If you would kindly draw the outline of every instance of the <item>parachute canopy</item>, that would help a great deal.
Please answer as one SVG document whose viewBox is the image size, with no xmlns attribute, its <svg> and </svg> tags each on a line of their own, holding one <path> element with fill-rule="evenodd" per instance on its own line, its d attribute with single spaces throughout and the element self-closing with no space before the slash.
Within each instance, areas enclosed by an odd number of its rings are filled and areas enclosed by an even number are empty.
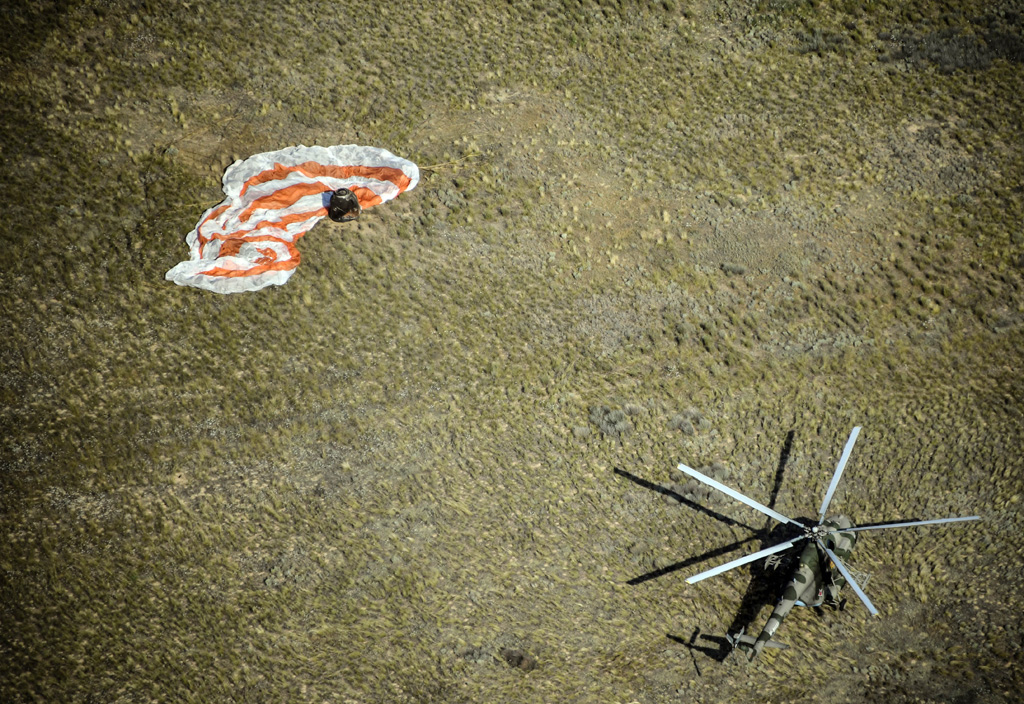
<svg viewBox="0 0 1024 704">
<path fill-rule="evenodd" d="M 232 293 L 257 290 L 269 285 L 283 285 L 301 261 L 295 242 L 327 215 L 332 193 L 346 187 L 356 196 L 362 209 L 385 202 L 416 186 L 419 180 L 419 169 L 415 164 L 380 148 L 352 145 L 325 147 L 300 145 L 276 151 L 258 154 L 231 164 L 223 176 L 224 201 L 206 211 L 186 239 L 191 259 L 180 263 L 166 273 L 165 278 L 179 285 L 192 286 L 220 293 Z"/>
</svg>

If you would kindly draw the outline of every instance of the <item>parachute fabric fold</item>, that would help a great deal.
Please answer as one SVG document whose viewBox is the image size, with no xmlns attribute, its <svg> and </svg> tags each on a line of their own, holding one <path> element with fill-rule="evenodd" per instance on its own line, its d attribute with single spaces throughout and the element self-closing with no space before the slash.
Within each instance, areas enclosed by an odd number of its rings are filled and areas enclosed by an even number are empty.
<svg viewBox="0 0 1024 704">
<path fill-rule="evenodd" d="M 420 176 L 417 165 L 382 148 L 352 145 L 325 147 L 300 145 L 276 151 L 258 154 L 236 162 L 226 169 L 223 179 L 224 201 L 206 211 L 186 239 L 191 257 L 166 272 L 165 278 L 179 285 L 196 287 L 220 293 L 251 291 L 287 282 L 301 260 L 295 242 L 326 215 L 330 194 L 341 187 L 351 189 L 364 209 L 386 202 L 417 185 Z"/>
</svg>

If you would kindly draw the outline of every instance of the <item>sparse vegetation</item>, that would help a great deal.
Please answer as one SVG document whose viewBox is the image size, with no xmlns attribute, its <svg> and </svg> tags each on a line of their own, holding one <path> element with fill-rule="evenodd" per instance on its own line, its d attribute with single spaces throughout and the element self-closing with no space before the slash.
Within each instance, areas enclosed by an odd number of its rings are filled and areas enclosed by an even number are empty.
<svg viewBox="0 0 1024 704">
<path fill-rule="evenodd" d="M 644 701 L 1013 701 L 1024 688 L 1021 622 L 1022 354 L 1024 348 L 1021 17 L 1013 7 L 979 2 L 664 2 L 592 0 L 331 7 L 300 3 L 23 2 L 0 14 L 7 41 L 0 50 L 0 192 L 7 207 L 0 303 L 0 532 L 0 701 Z M 798 513 L 828 480 L 834 449 L 856 423 L 866 428 L 836 504 L 858 520 L 981 512 L 979 527 L 871 536 L 856 551 L 884 618 L 790 616 L 787 650 L 741 671 L 685 646 L 694 632 L 721 635 L 748 588 L 746 572 L 691 588 L 680 571 L 633 586 L 627 581 L 745 538 L 745 508 L 715 504 L 731 525 L 698 510 L 674 466 L 710 467 L 752 497 L 767 500 L 786 433 L 795 433 L 777 509 Z M 292 144 L 374 143 L 430 167 L 418 188 L 347 227 L 322 223 L 301 241 L 303 264 L 286 286 L 227 298 L 169 285 L 162 276 L 186 251 L 183 239 L 204 209 L 219 201 L 222 170 L 235 159 Z M 667 489 L 664 499 L 613 469 Z"/>
<path fill-rule="evenodd" d="M 605 435 L 613 438 L 617 438 L 627 434 L 631 431 L 633 426 L 627 418 L 625 412 L 620 409 L 611 409 L 605 406 L 595 406 L 590 409 L 590 419 L 600 430 Z"/>
</svg>

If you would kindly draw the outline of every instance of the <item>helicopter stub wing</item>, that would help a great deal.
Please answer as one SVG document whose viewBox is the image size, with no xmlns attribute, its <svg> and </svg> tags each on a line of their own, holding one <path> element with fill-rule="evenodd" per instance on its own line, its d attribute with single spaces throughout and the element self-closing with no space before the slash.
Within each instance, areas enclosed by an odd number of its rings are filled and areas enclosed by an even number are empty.
<svg viewBox="0 0 1024 704">
<path fill-rule="evenodd" d="M 685 580 L 689 585 L 717 575 L 761 558 L 787 549 L 806 538 L 801 537 L 796 539 L 784 542 L 757 552 L 737 559 L 693 576 Z"/>
<path fill-rule="evenodd" d="M 830 550 L 820 538 L 815 538 L 816 541 L 829 557 L 872 615 L 878 615 L 878 611 L 874 606 L 855 580 L 853 576 L 832 550 Z"/>
</svg>

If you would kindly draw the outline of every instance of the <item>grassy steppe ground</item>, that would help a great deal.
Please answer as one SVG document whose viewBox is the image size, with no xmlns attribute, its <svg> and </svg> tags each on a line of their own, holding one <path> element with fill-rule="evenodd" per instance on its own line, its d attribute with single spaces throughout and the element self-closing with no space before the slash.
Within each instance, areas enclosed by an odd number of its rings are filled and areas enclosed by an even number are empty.
<svg viewBox="0 0 1024 704">
<path fill-rule="evenodd" d="M 1005 702 L 1022 692 L 1022 383 L 1024 214 L 1024 22 L 1017 2 L 615 2 L 584 0 L 373 5 L 277 1 L 272 3 L 34 2 L 4 11 L 0 96 L 5 265 L 0 273 L 0 415 L 4 429 L 0 455 L 0 699 L 5 701 L 194 702 L 776 701 Z M 221 200 L 219 177 L 231 160 L 290 145 L 356 143 L 383 146 L 428 168 L 419 188 L 343 227 L 325 221 L 299 243 L 304 261 L 287 286 L 225 297 L 165 283 L 163 273 L 188 254 L 182 239 L 204 209 Z M 744 568 L 692 587 L 683 578 L 716 563 L 693 558 L 742 541 L 730 558 L 757 547 L 763 516 L 682 482 L 674 465 L 713 466 L 732 486 L 764 502 L 781 476 L 776 509 L 797 517 L 814 513 L 851 426 L 865 426 L 833 506 L 861 522 L 981 513 L 980 524 L 876 532 L 863 538 L 850 564 L 872 575 L 867 591 L 882 613 L 873 621 L 858 604 L 839 614 L 795 611 L 777 636 L 794 647 L 750 666 L 714 658 L 714 639 L 739 620 L 760 628 L 773 599 Z"/>
</svg>

